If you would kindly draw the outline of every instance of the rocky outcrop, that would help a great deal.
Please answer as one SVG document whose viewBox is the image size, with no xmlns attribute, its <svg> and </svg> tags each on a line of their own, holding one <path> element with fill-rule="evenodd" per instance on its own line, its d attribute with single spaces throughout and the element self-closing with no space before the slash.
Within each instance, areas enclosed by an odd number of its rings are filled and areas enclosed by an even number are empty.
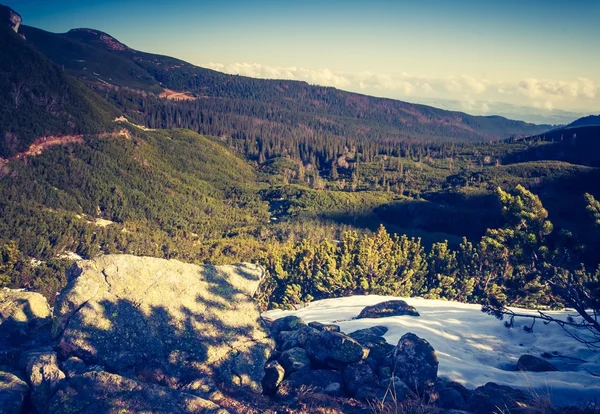
<svg viewBox="0 0 600 414">
<path fill-rule="evenodd" d="M 402 316 L 406 315 L 411 316 L 420 316 L 416 309 L 412 306 L 407 304 L 404 300 L 392 300 L 383 302 L 374 305 L 365 307 L 355 319 L 372 318 L 382 318 L 394 316 Z"/>
<path fill-rule="evenodd" d="M 212 377 L 228 386 L 241 387 L 260 393 L 265 364 L 274 346 L 261 324 L 258 309 L 252 298 L 264 273 L 261 267 L 249 264 L 216 267 L 185 264 L 177 261 L 124 255 L 109 255 L 90 261 L 79 262 L 68 272 L 69 282 L 56 301 L 54 327 L 63 357 L 79 357 L 87 364 L 98 364 L 117 374 L 141 379 L 148 382 L 179 388 L 202 377 Z"/>
<path fill-rule="evenodd" d="M 12 30 L 16 33 L 18 33 L 19 28 L 22 22 L 22 19 L 20 15 L 10 8 L 2 5 L 0 5 L 0 21 L 3 25 L 7 23 Z"/>
<path fill-rule="evenodd" d="M 175 413 L 209 413 L 222 414 L 227 412 L 214 403 L 193 395 L 152 384 L 143 383 L 139 381 L 103 371 L 97 372 L 92 371 L 77 375 L 70 379 L 67 386 L 59 391 L 49 404 L 51 414 L 71 413 L 78 414 L 113 413 L 129 412 L 162 413 L 166 414 Z"/>
<path fill-rule="evenodd" d="M 0 412 L 7 414 L 18 414 L 22 412 L 22 409 L 25 398 L 29 390 L 29 387 L 27 383 L 12 372 L 6 371 L 0 366 Z"/>
<path fill-rule="evenodd" d="M 517 364 L 517 368 L 522 371 L 541 372 L 546 372 L 557 371 L 557 368 L 550 362 L 538 357 L 531 355 L 525 354 L 519 358 Z"/>
</svg>

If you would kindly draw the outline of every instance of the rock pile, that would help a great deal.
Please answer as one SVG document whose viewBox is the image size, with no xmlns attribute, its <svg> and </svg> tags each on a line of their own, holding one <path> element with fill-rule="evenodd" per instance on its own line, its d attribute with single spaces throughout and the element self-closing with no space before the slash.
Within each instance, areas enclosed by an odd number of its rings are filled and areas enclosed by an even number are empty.
<svg viewBox="0 0 600 414">
<path fill-rule="evenodd" d="M 276 343 L 276 348 L 265 368 L 263 383 L 264 393 L 282 402 L 291 403 L 299 398 L 303 392 L 318 393 L 336 397 L 351 398 L 378 404 L 387 402 L 397 404 L 411 400 L 430 405 L 439 413 L 467 413 L 482 414 L 499 413 L 508 408 L 512 412 L 520 412 L 531 406 L 533 400 L 530 395 L 519 390 L 490 382 L 474 390 L 469 390 L 457 382 L 437 377 L 438 361 L 435 351 L 427 341 L 412 333 L 404 334 L 396 345 L 388 344 L 383 336 L 388 331 L 385 326 L 379 325 L 345 334 L 338 325 L 313 322 L 306 324 L 300 317 L 287 316 L 270 322 L 271 333 Z M 391 315 L 418 316 L 418 311 L 399 300 L 386 302 L 365 308 L 356 319 L 364 317 L 375 318 Z M 541 370 L 552 370 L 543 360 L 525 355 L 519 362 L 520 369 Z"/>
<path fill-rule="evenodd" d="M 396 346 L 387 343 L 383 336 L 387 331 L 386 326 L 377 326 L 353 332 L 347 335 L 341 332 L 338 325 L 315 323 L 306 324 L 299 317 L 289 316 L 273 321 L 270 328 L 277 345 L 276 351 L 267 365 L 263 386 L 265 392 L 281 400 L 293 400 L 302 389 L 309 388 L 314 391 L 336 396 L 352 397 L 363 400 L 374 399 L 383 400 L 393 389 L 397 398 L 404 399 L 411 391 L 420 395 L 432 395 L 437 377 L 438 360 L 435 352 L 428 342 L 411 333 L 404 335 Z"/>
</svg>

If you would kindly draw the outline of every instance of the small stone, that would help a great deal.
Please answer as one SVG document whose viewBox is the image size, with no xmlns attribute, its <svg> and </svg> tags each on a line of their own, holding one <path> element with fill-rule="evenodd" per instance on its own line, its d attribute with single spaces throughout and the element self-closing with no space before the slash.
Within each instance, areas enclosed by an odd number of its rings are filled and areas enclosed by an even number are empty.
<svg viewBox="0 0 600 414">
<path fill-rule="evenodd" d="M 278 361 L 270 361 L 265 367 L 265 375 L 262 381 L 263 389 L 266 394 L 270 394 L 274 392 L 282 381 L 283 381 L 285 373 L 284 369 Z"/>
<path fill-rule="evenodd" d="M 84 372 L 86 372 L 87 368 L 84 362 L 80 358 L 76 357 L 71 357 L 65 361 L 60 364 L 60 368 L 65 374 L 67 378 L 71 378 Z"/>
<path fill-rule="evenodd" d="M 381 336 L 385 335 L 386 332 L 387 334 L 388 328 L 385 326 L 381 325 L 377 325 L 369 328 L 366 328 L 354 331 L 353 332 L 349 334 L 349 336 L 354 338 L 356 337 L 360 337 L 364 335 L 368 335 Z"/>
<path fill-rule="evenodd" d="M 334 396 L 341 396 L 342 394 L 341 384 L 337 382 L 333 382 L 335 383 L 331 383 L 324 388 L 324 393 Z"/>
<path fill-rule="evenodd" d="M 332 324 L 325 324 L 320 322 L 314 321 L 315 322 L 311 322 L 307 325 L 309 326 L 320 331 L 325 331 L 340 332 L 340 328 L 338 325 Z"/>
<path fill-rule="evenodd" d="M 394 396 L 396 401 L 404 401 L 409 393 L 409 389 L 407 386 L 399 377 L 394 376 L 381 381 L 381 388 L 387 390 L 390 395 Z"/>
</svg>

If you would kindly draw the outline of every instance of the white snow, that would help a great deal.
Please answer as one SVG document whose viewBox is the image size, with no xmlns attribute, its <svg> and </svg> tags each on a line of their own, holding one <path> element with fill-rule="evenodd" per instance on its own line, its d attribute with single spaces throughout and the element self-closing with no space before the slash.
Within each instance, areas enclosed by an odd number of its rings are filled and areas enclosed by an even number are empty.
<svg viewBox="0 0 600 414">
<path fill-rule="evenodd" d="M 586 405 L 592 400 L 600 400 L 600 350 L 594 351 L 571 338 L 556 324 L 544 325 L 541 321 L 536 322 L 532 333 L 525 332 L 522 326 L 531 326 L 531 319 L 515 318 L 514 328 L 509 329 L 504 326 L 504 322 L 482 312 L 480 305 L 416 298 L 400 298 L 381 296 L 352 296 L 350 297 L 316 301 L 303 308 L 292 311 L 271 310 L 262 315 L 267 318 L 275 319 L 289 315 L 299 316 L 307 322 L 315 321 L 338 324 L 343 332 L 348 333 L 375 325 L 382 325 L 388 328 L 385 337 L 388 343 L 396 345 L 403 334 L 411 332 L 427 340 L 436 351 L 440 362 L 438 375 L 461 383 L 472 390 L 488 382 L 494 382 L 546 395 L 557 405 Z M 421 317 L 399 316 L 385 318 L 352 320 L 364 307 L 393 299 L 402 299 L 417 309 Z M 557 354 L 549 360 L 560 371 L 538 373 L 516 371 L 516 362 L 523 353 L 538 356 L 545 352 Z M 548 314 L 566 319 L 567 315 L 576 316 L 572 311 L 555 311 Z M 525 314 L 537 314 L 532 310 L 512 309 Z"/>
</svg>

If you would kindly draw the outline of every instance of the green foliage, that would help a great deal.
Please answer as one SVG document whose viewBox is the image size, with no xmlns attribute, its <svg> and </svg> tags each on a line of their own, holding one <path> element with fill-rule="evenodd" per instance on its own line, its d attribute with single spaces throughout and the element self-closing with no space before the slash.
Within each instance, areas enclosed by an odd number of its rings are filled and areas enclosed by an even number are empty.
<svg viewBox="0 0 600 414">
<path fill-rule="evenodd" d="M 594 223 L 596 226 L 600 226 L 600 202 L 595 199 L 591 194 L 587 193 L 586 192 L 585 197 L 587 204 L 586 208 L 590 215 L 593 217 Z"/>
<path fill-rule="evenodd" d="M 427 266 L 426 256 L 419 240 L 411 239 L 405 236 L 390 236 L 384 228 L 380 227 L 378 231 L 372 235 L 360 235 L 355 231 L 346 232 L 338 242 L 326 241 L 316 242 L 306 239 L 299 243 L 286 246 L 283 251 L 278 249 L 269 252 L 261 261 L 268 271 L 268 278 L 264 283 L 261 299 L 263 306 L 285 307 L 318 299 L 364 293 L 405 296 L 421 293 L 425 285 L 425 278 Z"/>
<path fill-rule="evenodd" d="M 498 188 L 498 195 L 502 204 L 502 210 L 506 223 L 506 227 L 498 229 L 489 229 L 481 242 L 482 255 L 485 259 L 489 278 L 488 289 L 493 289 L 496 296 L 502 291 L 502 297 L 510 303 L 523 306 L 548 305 L 552 303 L 549 286 L 543 278 L 541 272 L 546 262 L 550 257 L 550 250 L 546 242 L 546 238 L 553 230 L 552 222 L 546 220 L 548 215 L 539 198 L 518 184 L 513 195 Z"/>
</svg>

